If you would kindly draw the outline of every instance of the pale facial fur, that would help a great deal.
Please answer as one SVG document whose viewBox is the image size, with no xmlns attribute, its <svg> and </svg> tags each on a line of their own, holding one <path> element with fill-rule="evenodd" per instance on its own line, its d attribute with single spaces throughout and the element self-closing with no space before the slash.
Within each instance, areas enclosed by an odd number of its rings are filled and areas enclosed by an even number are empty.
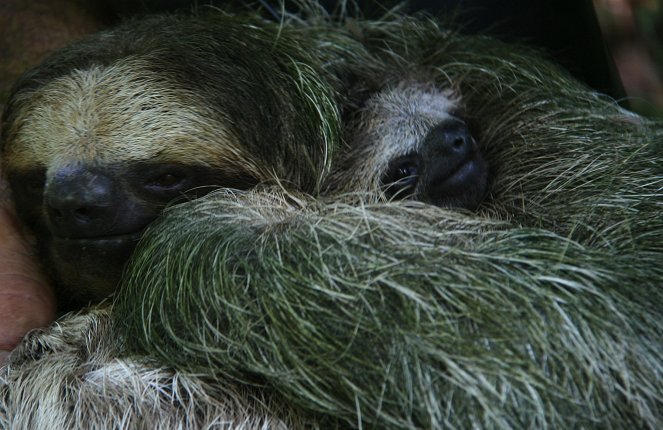
<svg viewBox="0 0 663 430">
<path fill-rule="evenodd" d="M 431 85 L 405 82 L 376 94 L 369 99 L 360 113 L 357 123 L 351 128 L 352 132 L 348 139 L 351 149 L 347 161 L 353 164 L 348 165 L 344 163 L 346 169 L 341 174 L 345 179 L 332 181 L 342 183 L 346 191 L 379 190 L 381 173 L 385 171 L 390 161 L 398 157 L 417 150 L 425 137 L 433 127 L 453 118 L 452 113 L 459 107 L 459 99 L 449 90 L 440 90 Z"/>
<path fill-rule="evenodd" d="M 52 81 L 32 95 L 16 128 L 10 131 L 14 142 L 7 148 L 6 161 L 16 169 L 47 165 L 49 169 L 56 169 L 74 160 L 80 163 L 98 164 L 137 161 L 189 163 L 223 168 L 231 174 L 235 169 L 262 177 L 257 162 L 236 143 L 237 138 L 205 109 L 205 103 L 195 101 L 200 97 L 181 88 L 176 88 L 145 67 L 139 60 L 124 60 L 109 66 L 96 66 L 87 70 L 75 70 L 70 74 Z"/>
</svg>

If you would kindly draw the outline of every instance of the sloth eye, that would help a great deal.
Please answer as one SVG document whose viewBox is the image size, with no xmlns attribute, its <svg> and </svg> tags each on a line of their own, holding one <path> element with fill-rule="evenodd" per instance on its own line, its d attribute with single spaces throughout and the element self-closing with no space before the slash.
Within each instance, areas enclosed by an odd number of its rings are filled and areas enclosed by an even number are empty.
<svg viewBox="0 0 663 430">
<path fill-rule="evenodd" d="M 419 162 L 418 157 L 414 154 L 408 154 L 408 155 L 397 158 L 390 163 L 387 170 L 381 181 L 385 188 L 385 192 L 388 196 L 393 197 L 397 196 L 403 198 L 411 194 L 414 190 L 419 179 Z"/>
<path fill-rule="evenodd" d="M 395 181 L 393 182 L 398 182 L 416 177 L 418 173 L 418 170 L 416 166 L 405 164 L 407 165 L 402 165 L 397 167 L 394 175 Z"/>
<path fill-rule="evenodd" d="M 148 185 L 156 187 L 167 188 L 171 188 L 178 185 L 182 180 L 183 178 L 179 175 L 172 173 L 165 173 L 149 182 Z"/>
<path fill-rule="evenodd" d="M 169 194 L 183 191 L 191 185 L 191 171 L 184 166 L 172 164 L 159 164 L 161 165 L 143 166 L 143 172 L 147 172 L 148 174 L 143 173 L 143 178 L 142 182 L 145 189 L 160 194 L 166 193 Z"/>
</svg>

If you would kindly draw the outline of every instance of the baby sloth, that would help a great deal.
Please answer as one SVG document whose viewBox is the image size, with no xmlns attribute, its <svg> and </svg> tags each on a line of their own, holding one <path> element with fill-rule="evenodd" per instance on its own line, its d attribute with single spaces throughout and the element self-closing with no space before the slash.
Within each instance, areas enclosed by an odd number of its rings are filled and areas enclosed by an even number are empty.
<svg viewBox="0 0 663 430">
<path fill-rule="evenodd" d="M 458 109 L 458 101 L 450 91 L 442 91 L 431 85 L 421 83 L 404 82 L 374 94 L 368 99 L 346 132 L 346 140 L 351 146 L 330 178 L 330 187 L 350 191 L 380 190 L 389 199 L 411 198 L 439 206 L 475 210 L 486 194 L 488 182 L 488 167 L 481 154 L 478 144 L 471 134 L 466 123 L 454 114 Z"/>
</svg>

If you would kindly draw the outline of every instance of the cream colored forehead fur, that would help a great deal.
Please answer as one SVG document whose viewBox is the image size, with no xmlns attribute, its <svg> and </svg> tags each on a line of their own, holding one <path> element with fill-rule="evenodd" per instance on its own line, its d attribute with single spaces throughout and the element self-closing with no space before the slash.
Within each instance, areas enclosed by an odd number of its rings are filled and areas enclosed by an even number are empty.
<svg viewBox="0 0 663 430">
<path fill-rule="evenodd" d="M 416 83 L 404 83 L 380 92 L 369 99 L 360 115 L 359 123 L 354 127 L 355 135 L 349 138 L 352 148 L 352 159 L 357 161 L 352 170 L 357 177 L 349 182 L 353 188 L 360 190 L 380 188 L 380 177 L 386 170 L 390 161 L 397 157 L 417 150 L 429 131 L 435 126 L 452 118 L 452 114 L 459 106 L 459 99 L 449 90 L 440 90 L 431 85 Z"/>
<path fill-rule="evenodd" d="M 72 71 L 69 75 L 56 79 L 36 91 L 22 108 L 14 124 L 21 124 L 8 148 L 8 165 L 14 168 L 27 168 L 41 165 L 51 168 L 77 162 L 99 164 L 138 161 L 197 163 L 223 168 L 229 173 L 236 171 L 247 172 L 263 179 L 267 173 L 263 172 L 225 125 L 214 118 L 198 95 L 175 87 L 148 69 L 139 59 L 126 59 L 109 66 Z"/>
</svg>

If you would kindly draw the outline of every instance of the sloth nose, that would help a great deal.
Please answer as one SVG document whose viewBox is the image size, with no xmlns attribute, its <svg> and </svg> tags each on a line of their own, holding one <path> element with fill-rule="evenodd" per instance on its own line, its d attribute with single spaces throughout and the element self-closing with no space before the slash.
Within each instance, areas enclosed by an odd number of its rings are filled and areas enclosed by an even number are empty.
<svg viewBox="0 0 663 430">
<path fill-rule="evenodd" d="M 103 173 L 82 167 L 62 168 L 48 183 L 45 192 L 46 210 L 52 232 L 57 236 L 71 238 L 80 238 L 100 236 L 111 230 L 118 211 L 113 179 Z"/>
<path fill-rule="evenodd" d="M 464 122 L 458 120 L 454 120 L 450 122 L 445 122 L 434 127 L 427 135 L 422 144 L 421 149 L 422 157 L 426 162 L 424 175 L 431 184 L 440 184 L 453 175 L 467 162 L 472 159 L 477 150 L 476 144 Z"/>
<path fill-rule="evenodd" d="M 449 166 L 444 170 L 452 170 L 457 167 L 462 163 L 473 153 L 475 144 L 465 123 L 458 120 L 450 122 L 446 122 L 436 126 L 429 132 L 424 141 L 423 146 L 426 157 L 431 157 L 428 159 L 436 159 L 443 160 L 445 166 Z"/>
</svg>

